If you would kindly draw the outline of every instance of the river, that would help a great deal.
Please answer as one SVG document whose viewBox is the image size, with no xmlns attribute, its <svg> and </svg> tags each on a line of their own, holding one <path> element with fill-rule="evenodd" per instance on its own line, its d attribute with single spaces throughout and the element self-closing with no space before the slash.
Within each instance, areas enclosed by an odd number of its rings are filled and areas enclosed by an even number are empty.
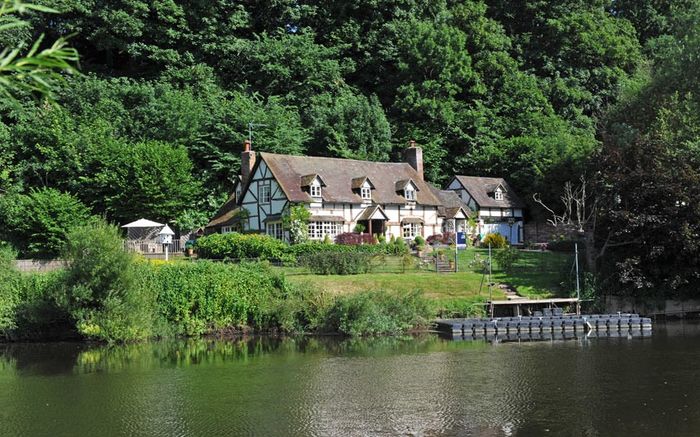
<svg viewBox="0 0 700 437">
<path fill-rule="evenodd" d="M 0 344 L 0 436 L 349 436 L 354 435 L 555 436 L 698 436 L 700 427 L 700 325 L 692 323 L 658 324 L 649 338 L 597 338 L 573 340 L 493 344 L 482 341 L 449 341 L 430 334 L 418 337 L 351 340 L 317 337 L 274 339 L 164 341 L 112 347 L 72 343 L 32 344 Z"/>
</svg>

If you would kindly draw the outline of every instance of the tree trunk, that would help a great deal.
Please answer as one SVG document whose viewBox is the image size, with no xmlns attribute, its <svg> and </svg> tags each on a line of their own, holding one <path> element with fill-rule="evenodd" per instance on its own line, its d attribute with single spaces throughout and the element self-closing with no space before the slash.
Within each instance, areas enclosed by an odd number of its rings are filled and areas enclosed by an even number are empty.
<svg viewBox="0 0 700 437">
<path fill-rule="evenodd" d="M 588 271 L 595 274 L 597 271 L 596 261 L 597 259 L 597 254 L 595 246 L 594 230 L 588 230 L 584 232 L 585 251 L 585 255 L 586 267 Z"/>
</svg>

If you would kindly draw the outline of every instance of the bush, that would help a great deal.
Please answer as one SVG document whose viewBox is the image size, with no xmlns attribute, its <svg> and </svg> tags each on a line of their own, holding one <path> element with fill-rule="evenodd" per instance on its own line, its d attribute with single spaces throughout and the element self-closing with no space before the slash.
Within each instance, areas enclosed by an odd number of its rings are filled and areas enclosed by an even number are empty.
<svg viewBox="0 0 700 437">
<path fill-rule="evenodd" d="M 145 263 L 144 277 L 140 281 L 148 284 L 157 295 L 157 301 L 162 317 L 163 334 L 187 335 L 192 336 L 226 328 L 239 328 L 245 326 L 266 327 L 266 306 L 281 294 L 282 279 L 273 274 L 268 265 L 260 263 L 243 263 L 235 265 L 201 261 L 195 263 L 168 263 L 155 266 L 151 263 Z"/>
<path fill-rule="evenodd" d="M 332 274 L 341 275 L 357 274 L 370 272 L 371 266 L 371 262 L 373 255 L 368 253 L 354 252 L 323 252 L 305 255 L 300 258 L 299 264 L 307 268 L 312 272 L 316 274 L 328 275 Z"/>
<path fill-rule="evenodd" d="M 16 254 L 7 244 L 0 242 L 0 336 L 8 336 L 10 331 L 16 327 L 15 314 L 15 310 L 19 300 L 19 274 L 14 269 L 14 262 Z"/>
<path fill-rule="evenodd" d="M 520 257 L 520 251 L 512 247 L 508 247 L 504 249 L 498 250 L 494 253 L 494 258 L 496 262 L 500 267 L 500 268 L 506 272 L 511 272 L 513 266 L 517 261 Z"/>
<path fill-rule="evenodd" d="M 409 248 L 403 238 L 397 238 L 392 242 L 387 245 L 386 253 L 390 255 L 400 256 L 409 253 Z"/>
<path fill-rule="evenodd" d="M 374 244 L 374 238 L 371 234 L 349 233 L 342 233 L 337 235 L 335 240 L 336 244 L 351 245 Z"/>
<path fill-rule="evenodd" d="M 385 334 L 399 334 L 417 326 L 424 325 L 431 316 L 431 312 L 427 301 L 420 292 L 392 294 L 384 292 L 374 292 L 370 291 L 338 297 L 329 310 L 326 319 L 326 330 L 353 336 L 359 336 Z"/>
<path fill-rule="evenodd" d="M 26 195 L 12 195 L 0 196 L 0 232 L 5 234 L 5 239 L 13 244 L 20 252 L 23 257 L 48 258 L 55 257 L 61 253 L 66 240 L 67 233 L 74 227 L 85 224 L 90 216 L 88 208 L 73 196 L 53 189 L 42 189 L 33 191 Z"/>
<path fill-rule="evenodd" d="M 214 234 L 199 238 L 195 244 L 195 249 L 199 257 L 211 259 L 246 259 L 279 260 L 284 259 L 288 245 L 282 241 L 267 235 L 261 234 L 243 234 L 234 232 L 226 234 Z"/>
<path fill-rule="evenodd" d="M 500 234 L 496 233 L 490 233 L 485 236 L 482 242 L 482 246 L 488 247 L 490 243 L 491 248 L 497 249 L 507 247 L 508 245 L 505 237 Z"/>
<path fill-rule="evenodd" d="M 422 250 L 424 247 L 426 242 L 424 238 L 423 237 L 419 235 L 420 236 L 416 236 L 414 240 L 416 247 L 418 250 Z"/>
<path fill-rule="evenodd" d="M 134 255 L 125 251 L 119 229 L 100 220 L 93 220 L 90 224 L 74 229 L 69 235 L 64 257 L 68 263 L 64 289 L 59 301 L 75 321 L 78 332 L 87 337 L 110 341 L 120 341 L 145 339 L 152 335 L 153 316 L 155 312 L 153 291 L 143 287 L 135 281 Z"/>
</svg>

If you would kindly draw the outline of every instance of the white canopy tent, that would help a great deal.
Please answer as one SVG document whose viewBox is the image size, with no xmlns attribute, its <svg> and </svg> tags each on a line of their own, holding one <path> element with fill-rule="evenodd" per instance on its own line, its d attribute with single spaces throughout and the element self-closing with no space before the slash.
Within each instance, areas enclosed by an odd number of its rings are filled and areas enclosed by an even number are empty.
<svg viewBox="0 0 700 437">
<path fill-rule="evenodd" d="M 127 229 L 127 240 L 136 241 L 155 241 L 160 232 L 163 228 L 164 224 L 142 218 L 140 219 L 122 226 L 122 228 Z"/>
</svg>

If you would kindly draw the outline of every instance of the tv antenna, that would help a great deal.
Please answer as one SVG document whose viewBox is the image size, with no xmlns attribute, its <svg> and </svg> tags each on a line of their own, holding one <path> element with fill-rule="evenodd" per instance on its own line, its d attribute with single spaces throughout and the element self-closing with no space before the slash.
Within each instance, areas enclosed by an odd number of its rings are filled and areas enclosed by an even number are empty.
<svg viewBox="0 0 700 437">
<path fill-rule="evenodd" d="M 249 122 L 248 125 L 248 140 L 252 145 L 253 131 L 255 127 L 265 127 L 269 126 L 267 124 L 263 124 L 251 122 Z"/>
</svg>

